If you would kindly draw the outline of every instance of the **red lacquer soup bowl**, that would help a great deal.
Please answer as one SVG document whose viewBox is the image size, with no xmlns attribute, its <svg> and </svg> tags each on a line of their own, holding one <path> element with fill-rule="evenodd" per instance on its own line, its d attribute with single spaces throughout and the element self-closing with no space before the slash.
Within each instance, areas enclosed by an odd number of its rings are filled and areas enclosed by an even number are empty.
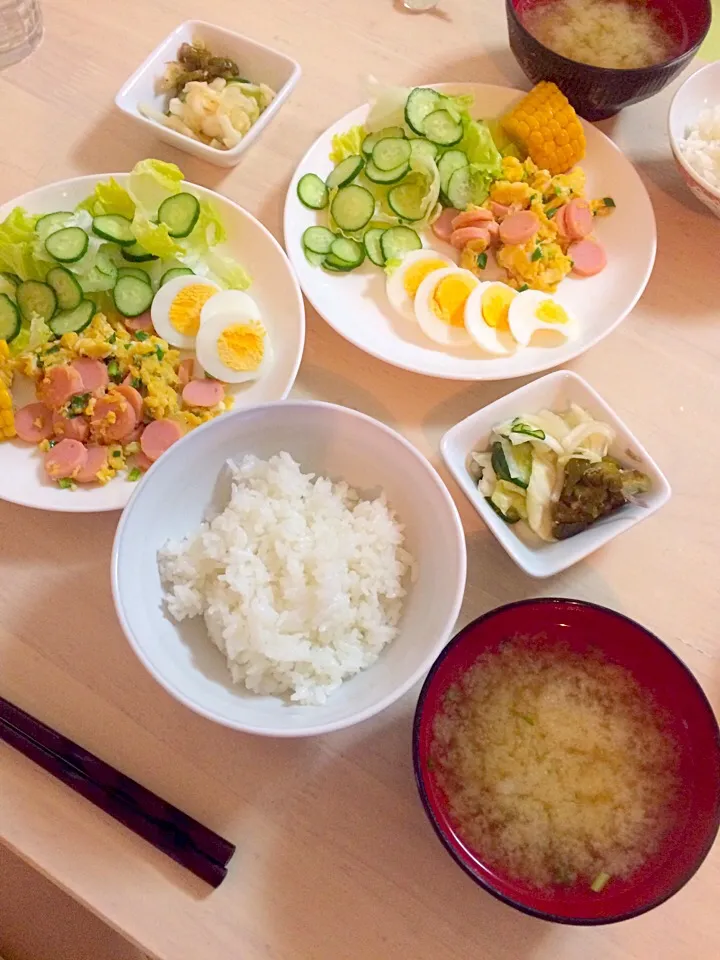
<svg viewBox="0 0 720 960">
<path fill-rule="evenodd" d="M 413 755 L 416 780 L 426 813 L 446 850 L 471 878 L 492 895 L 523 912 L 551 921 L 579 925 L 605 924 L 628 919 L 652 909 L 671 897 L 694 875 L 711 848 L 720 824 L 720 733 L 715 716 L 697 680 L 677 656 L 654 635 L 630 619 L 604 607 L 566 599 L 536 599 L 502 606 L 473 621 L 448 644 L 436 661 L 423 686 L 416 710 L 413 734 Z M 511 636 L 545 634 L 550 642 L 561 643 L 578 653 L 599 649 L 607 660 L 625 667 L 668 717 L 669 733 L 676 742 L 679 756 L 680 794 L 671 831 L 658 852 L 627 880 L 616 878 L 599 894 L 584 885 L 539 889 L 500 873 L 483 862 L 482 852 L 466 846 L 449 819 L 447 801 L 428 762 L 435 718 L 441 709 L 446 691 L 487 651 L 494 651 Z"/>
</svg>

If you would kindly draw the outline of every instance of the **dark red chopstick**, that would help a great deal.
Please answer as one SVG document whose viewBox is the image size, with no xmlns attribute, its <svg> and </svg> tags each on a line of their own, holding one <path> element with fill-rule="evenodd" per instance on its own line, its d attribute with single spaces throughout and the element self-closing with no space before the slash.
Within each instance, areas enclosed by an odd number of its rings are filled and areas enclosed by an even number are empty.
<svg viewBox="0 0 720 960">
<path fill-rule="evenodd" d="M 0 738 L 143 838 L 211 886 L 218 887 L 227 874 L 227 864 L 235 851 L 235 846 L 83 748 L 4 699 L 0 696 Z"/>
</svg>

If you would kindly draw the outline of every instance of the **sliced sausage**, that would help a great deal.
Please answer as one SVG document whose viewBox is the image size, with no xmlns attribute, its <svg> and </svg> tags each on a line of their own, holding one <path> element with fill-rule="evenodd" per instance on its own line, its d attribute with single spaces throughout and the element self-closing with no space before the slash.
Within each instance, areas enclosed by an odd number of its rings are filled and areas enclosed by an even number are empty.
<svg viewBox="0 0 720 960">
<path fill-rule="evenodd" d="M 224 399 L 225 393 L 224 385 L 218 381 L 205 378 L 192 380 L 184 387 L 182 394 L 182 399 L 189 407 L 214 407 Z"/>
<path fill-rule="evenodd" d="M 133 332 L 138 332 L 140 331 L 152 333 L 154 332 L 150 310 L 137 316 L 132 318 L 124 318 L 124 323 L 127 329 Z"/>
<path fill-rule="evenodd" d="M 135 455 L 135 465 L 143 471 L 149 470 L 153 463 L 142 451 Z"/>
<path fill-rule="evenodd" d="M 587 237 L 591 234 L 593 227 L 593 219 L 591 210 L 589 205 L 586 201 L 579 198 L 573 198 L 567 206 L 565 217 L 565 224 L 570 238 L 576 240 L 581 240 Z"/>
<path fill-rule="evenodd" d="M 96 404 L 92 415 L 91 424 L 95 436 L 102 441 L 115 442 L 119 441 L 130 433 L 135 428 L 138 418 L 132 405 L 126 398 L 112 390 L 108 395 L 99 399 Z"/>
<path fill-rule="evenodd" d="M 38 399 L 53 409 L 59 409 L 74 395 L 84 393 L 82 377 L 76 369 L 69 365 L 58 365 L 47 370 L 37 389 Z"/>
<path fill-rule="evenodd" d="M 128 384 L 124 383 L 115 388 L 115 392 L 121 395 L 129 402 L 133 409 L 138 420 L 142 419 L 143 409 L 143 399 L 141 394 L 135 388 Z"/>
<path fill-rule="evenodd" d="M 130 433 L 123 437 L 118 441 L 121 445 L 125 446 L 131 443 L 135 443 L 140 441 L 145 425 L 142 423 L 137 423 L 133 430 Z"/>
<path fill-rule="evenodd" d="M 487 227 L 469 226 L 453 231 L 450 240 L 453 247 L 462 250 L 470 241 L 484 240 L 488 245 L 490 241 L 490 232 Z"/>
<path fill-rule="evenodd" d="M 506 245 L 523 245 L 533 238 L 538 231 L 540 225 L 537 216 L 530 211 L 521 211 L 508 215 L 500 225 L 500 238 Z"/>
<path fill-rule="evenodd" d="M 29 443 L 39 443 L 53 436 L 53 415 L 46 405 L 38 401 L 24 406 L 15 413 L 15 429 L 18 437 L 22 440 Z"/>
<path fill-rule="evenodd" d="M 452 231 L 452 223 L 454 219 L 458 214 L 457 210 L 453 208 L 446 208 L 432 225 L 432 229 L 435 235 L 441 240 L 445 242 L 449 242 Z"/>
<path fill-rule="evenodd" d="M 480 207 L 475 207 L 459 214 L 453 219 L 452 224 L 453 230 L 458 230 L 468 226 L 479 226 L 485 222 L 492 221 L 494 217 L 491 211 Z"/>
<path fill-rule="evenodd" d="M 567 205 L 562 205 L 558 209 L 553 218 L 556 228 L 561 239 L 571 239 L 566 221 L 567 209 Z"/>
<path fill-rule="evenodd" d="M 583 277 L 594 276 L 603 270 L 607 264 L 607 258 L 604 248 L 594 240 L 585 239 L 569 245 L 568 256 L 573 260 L 573 272 L 577 275 Z"/>
<path fill-rule="evenodd" d="M 87 458 L 85 464 L 76 475 L 75 479 L 80 483 L 89 483 L 97 481 L 98 472 L 107 466 L 108 456 L 107 448 L 102 446 L 89 446 L 87 449 Z"/>
<path fill-rule="evenodd" d="M 154 421 L 147 425 L 141 438 L 141 450 L 152 463 L 156 460 L 175 442 L 181 438 L 182 430 L 176 422 L 166 419 Z"/>
<path fill-rule="evenodd" d="M 49 477 L 54 480 L 66 478 L 75 478 L 85 465 L 87 461 L 87 450 L 84 445 L 77 440 L 71 439 L 62 439 L 45 454 L 45 468 Z"/>
<path fill-rule="evenodd" d="M 487 229 L 490 235 L 491 240 L 493 240 L 499 236 L 500 224 L 494 220 L 487 223 Z"/>
<path fill-rule="evenodd" d="M 183 387 L 192 379 L 194 367 L 194 358 L 187 358 L 182 360 L 178 368 L 178 377 L 180 385 Z"/>
<path fill-rule="evenodd" d="M 57 412 L 53 412 L 52 417 L 52 425 L 54 434 L 59 437 L 77 440 L 81 442 L 85 442 L 89 432 L 89 421 L 83 416 L 71 417 L 66 417 Z"/>
<path fill-rule="evenodd" d="M 107 387 L 109 382 L 107 367 L 102 361 L 87 357 L 80 357 L 72 362 L 71 367 L 81 375 L 83 392 L 99 395 L 103 393 Z"/>
<path fill-rule="evenodd" d="M 489 208 L 496 220 L 502 221 L 505 217 L 509 215 L 511 209 L 510 206 L 490 200 L 489 203 Z"/>
</svg>

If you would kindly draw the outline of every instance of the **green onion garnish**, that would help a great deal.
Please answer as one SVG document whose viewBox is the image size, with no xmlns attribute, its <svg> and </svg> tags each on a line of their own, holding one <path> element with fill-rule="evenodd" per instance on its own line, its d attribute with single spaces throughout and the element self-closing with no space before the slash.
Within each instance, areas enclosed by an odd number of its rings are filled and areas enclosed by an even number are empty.
<svg viewBox="0 0 720 960">
<path fill-rule="evenodd" d="M 609 208 L 615 208 L 616 204 L 612 197 L 604 197 L 603 200 L 604 205 Z"/>
<path fill-rule="evenodd" d="M 113 457 L 117 458 L 122 456 L 122 451 L 120 450 L 115 450 L 111 453 Z"/>
<path fill-rule="evenodd" d="M 69 478 L 60 478 L 57 482 L 59 487 L 62 489 L 73 489 L 74 485 L 73 481 Z"/>
<path fill-rule="evenodd" d="M 540 246 L 536 246 L 530 258 L 532 262 L 536 261 L 542 258 L 542 250 Z"/>
<path fill-rule="evenodd" d="M 591 885 L 592 892 L 600 893 L 607 885 L 611 878 L 609 874 L 605 872 L 601 872 L 596 876 Z"/>
<path fill-rule="evenodd" d="M 68 405 L 68 414 L 69 418 L 75 418 L 83 413 L 89 401 L 90 397 L 89 393 L 73 396 Z"/>
<path fill-rule="evenodd" d="M 484 270 L 487 265 L 488 258 L 487 253 L 483 252 L 477 256 L 477 264 L 479 268 Z"/>
<path fill-rule="evenodd" d="M 135 335 L 136 340 L 143 342 L 149 338 L 149 334 L 144 331 L 137 331 Z"/>
<path fill-rule="evenodd" d="M 560 208 L 558 207 L 553 207 L 545 211 L 545 213 L 546 217 L 550 219 L 551 218 L 555 215 Z"/>
<path fill-rule="evenodd" d="M 127 480 L 131 482 L 134 482 L 140 479 L 142 473 L 140 469 L 135 466 L 128 474 Z"/>
<path fill-rule="evenodd" d="M 120 378 L 120 371 L 119 366 L 116 360 L 112 360 L 108 365 L 108 374 L 110 379 L 116 381 Z"/>
<path fill-rule="evenodd" d="M 142 386 L 142 382 L 141 378 L 133 377 L 131 381 L 131 385 L 136 389 L 139 390 Z"/>
<path fill-rule="evenodd" d="M 108 342 L 109 344 L 113 344 L 117 341 L 117 337 L 116 333 L 114 333 L 108 338 Z"/>
<path fill-rule="evenodd" d="M 518 288 L 518 292 L 524 292 L 524 291 L 529 289 L 529 288 L 528 284 L 523 284 Z"/>
<path fill-rule="evenodd" d="M 162 361 L 165 355 L 165 353 L 163 349 L 159 346 L 156 349 L 156 354 L 159 361 Z"/>
</svg>

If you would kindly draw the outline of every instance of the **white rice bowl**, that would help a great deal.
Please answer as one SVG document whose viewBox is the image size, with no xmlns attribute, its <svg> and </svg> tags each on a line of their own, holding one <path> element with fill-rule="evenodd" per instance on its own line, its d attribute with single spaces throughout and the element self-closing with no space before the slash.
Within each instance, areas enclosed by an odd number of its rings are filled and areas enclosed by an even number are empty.
<svg viewBox="0 0 720 960">
<path fill-rule="evenodd" d="M 396 636 L 408 579 L 412 576 L 414 561 L 403 547 L 403 530 L 383 496 L 364 501 L 347 485 L 305 473 L 287 452 L 266 460 L 247 454 L 240 463 L 228 462 L 233 484 L 227 507 L 181 541 L 170 541 L 159 551 L 158 562 L 169 614 L 177 621 L 203 616 L 209 637 L 224 655 L 233 680 L 258 695 L 286 696 L 298 704 L 321 704 L 348 678 L 369 667 Z"/>
</svg>

